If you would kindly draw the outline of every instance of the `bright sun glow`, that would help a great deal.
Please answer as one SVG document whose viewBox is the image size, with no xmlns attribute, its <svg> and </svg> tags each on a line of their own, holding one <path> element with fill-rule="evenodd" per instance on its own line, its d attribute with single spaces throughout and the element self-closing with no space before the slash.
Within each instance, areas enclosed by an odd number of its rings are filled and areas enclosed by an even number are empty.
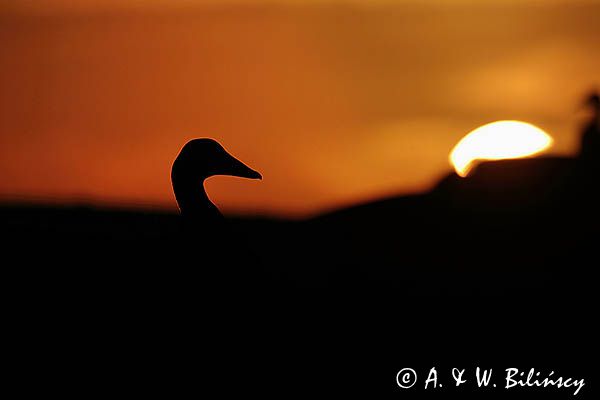
<svg viewBox="0 0 600 400">
<path fill-rule="evenodd" d="M 477 160 L 494 160 L 520 158 L 537 154 L 549 148 L 554 140 L 545 132 L 536 126 L 520 121 L 497 121 L 482 126 L 472 131 L 460 140 L 450 153 L 450 161 L 459 176 L 466 177 Z"/>
</svg>

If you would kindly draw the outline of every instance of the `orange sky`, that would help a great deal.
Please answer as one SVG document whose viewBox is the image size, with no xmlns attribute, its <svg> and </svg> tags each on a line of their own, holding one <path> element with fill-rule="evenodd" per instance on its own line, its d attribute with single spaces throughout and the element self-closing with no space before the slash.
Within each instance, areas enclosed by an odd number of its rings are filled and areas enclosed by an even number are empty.
<svg viewBox="0 0 600 400">
<path fill-rule="evenodd" d="M 555 153 L 573 153 L 577 145 L 577 125 L 582 120 L 577 108 L 584 93 L 600 82 L 600 1 L 530 1 L 456 2 L 378 1 L 366 6 L 356 1 L 246 1 L 244 5 L 196 1 L 105 1 L 73 2 L 45 0 L 37 2 L 0 2 L 0 198 L 90 202 L 94 204 L 175 206 L 169 179 L 169 168 L 180 147 L 190 138 L 208 136 L 218 139 L 233 154 L 263 174 L 261 183 L 234 178 L 212 178 L 207 185 L 212 199 L 226 210 L 258 211 L 283 215 L 302 215 L 382 195 L 424 190 L 449 169 L 447 158 L 452 147 L 468 130 L 497 119 L 521 119 L 542 127 L 556 139 Z"/>
</svg>

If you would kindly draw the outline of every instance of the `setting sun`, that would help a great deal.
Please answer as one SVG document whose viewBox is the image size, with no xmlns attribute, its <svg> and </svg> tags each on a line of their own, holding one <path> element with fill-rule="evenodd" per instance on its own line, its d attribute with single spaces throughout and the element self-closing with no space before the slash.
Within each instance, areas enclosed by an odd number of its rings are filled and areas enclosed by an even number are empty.
<svg viewBox="0 0 600 400">
<path fill-rule="evenodd" d="M 520 121 L 497 121 L 482 126 L 472 131 L 460 140 L 450 153 L 450 162 L 461 177 L 466 177 L 477 160 L 494 160 L 520 158 L 535 155 L 549 148 L 554 140 L 545 132 L 536 126 Z"/>
</svg>

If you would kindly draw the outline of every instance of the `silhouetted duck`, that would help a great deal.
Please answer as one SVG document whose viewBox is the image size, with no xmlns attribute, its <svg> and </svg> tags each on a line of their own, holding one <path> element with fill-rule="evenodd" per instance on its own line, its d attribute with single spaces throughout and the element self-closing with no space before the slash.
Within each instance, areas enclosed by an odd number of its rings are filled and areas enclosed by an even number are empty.
<svg viewBox="0 0 600 400">
<path fill-rule="evenodd" d="M 189 293 L 208 292 L 217 293 L 230 297 L 241 290 L 255 286 L 265 280 L 256 257 L 245 245 L 246 241 L 239 238 L 238 234 L 231 229 L 218 209 L 210 200 L 204 188 L 204 181 L 211 176 L 225 175 L 256 179 L 262 179 L 261 174 L 246 165 L 231 155 L 215 140 L 207 138 L 193 139 L 184 145 L 173 164 L 171 172 L 171 177 L 174 193 L 183 219 L 182 230 L 176 245 L 180 250 L 175 253 L 174 265 L 180 275 L 177 279 L 177 286 L 189 285 Z"/>
<path fill-rule="evenodd" d="M 214 175 L 225 175 L 256 179 L 262 179 L 261 174 L 247 166 L 232 156 L 215 140 L 206 138 L 190 140 L 182 149 L 173 164 L 171 174 L 171 178 L 174 191 L 182 216 L 206 223 L 220 223 L 224 218 L 217 208 L 209 199 L 204 188 L 204 180 Z"/>
</svg>

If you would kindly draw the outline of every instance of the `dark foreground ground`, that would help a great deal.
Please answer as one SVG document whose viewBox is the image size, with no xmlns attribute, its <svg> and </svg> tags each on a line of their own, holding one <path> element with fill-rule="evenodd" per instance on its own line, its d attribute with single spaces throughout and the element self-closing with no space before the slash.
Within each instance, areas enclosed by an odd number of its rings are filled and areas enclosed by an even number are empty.
<svg viewBox="0 0 600 400">
<path fill-rule="evenodd" d="M 24 392 L 38 390 L 66 395 L 204 395 L 210 390 L 220 397 L 251 396 L 288 398 L 296 394 L 386 398 L 436 396 L 572 398 L 575 388 L 505 388 L 505 368 L 536 369 L 542 379 L 554 370 L 554 375 L 586 380 L 576 398 L 594 396 L 597 326 L 598 211 L 597 176 L 594 169 L 571 159 L 546 158 L 482 164 L 468 180 L 449 175 L 431 193 L 383 200 L 299 222 L 231 218 L 227 228 L 205 231 L 203 227 L 185 227 L 177 215 L 82 208 L 51 208 L 11 205 L 1 207 L 6 304 L 10 315 L 8 348 L 18 354 L 10 370 Z M 395 375 L 406 366 L 416 370 L 419 380 L 411 389 L 400 389 Z M 473 378 L 477 367 L 493 370 L 495 387 L 478 388 Z M 457 389 L 451 376 L 452 368 L 466 369 L 467 383 Z M 430 368 L 435 367 L 442 387 L 423 389 Z"/>
</svg>

